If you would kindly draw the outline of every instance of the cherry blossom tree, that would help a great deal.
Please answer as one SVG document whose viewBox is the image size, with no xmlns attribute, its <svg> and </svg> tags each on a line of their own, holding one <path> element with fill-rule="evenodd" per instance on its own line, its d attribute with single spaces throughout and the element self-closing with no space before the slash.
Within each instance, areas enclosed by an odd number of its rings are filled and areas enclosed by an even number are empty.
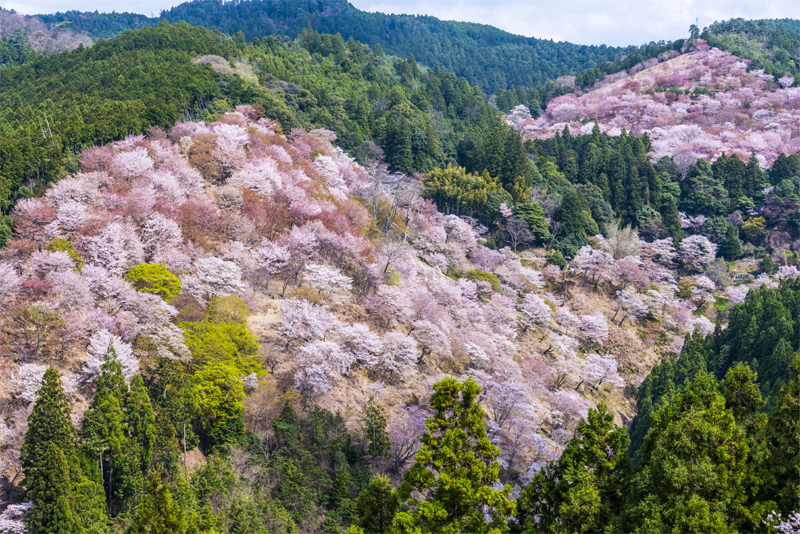
<svg viewBox="0 0 800 534">
<path fill-rule="evenodd" d="M 780 266 L 777 271 L 776 278 L 780 280 L 787 279 L 792 279 L 797 278 L 800 274 L 800 270 L 798 270 L 796 266 L 792 265 L 793 266 Z"/>
<path fill-rule="evenodd" d="M 584 277 L 588 278 L 595 286 L 604 277 L 609 275 L 614 272 L 616 265 L 612 256 L 607 252 L 600 250 L 596 250 L 588 246 L 583 246 L 579 251 L 571 263 L 577 269 L 584 272 Z"/>
<path fill-rule="evenodd" d="M 605 341 L 608 337 L 608 324 L 604 315 L 599 311 L 590 315 L 582 315 L 581 334 L 592 342 L 601 343 Z"/>
<path fill-rule="evenodd" d="M 578 347 L 579 343 L 576 339 L 566 335 L 555 333 L 551 333 L 549 336 L 549 345 L 544 354 L 546 354 L 554 351 L 566 358 L 574 358 Z"/>
<path fill-rule="evenodd" d="M 88 356 L 81 370 L 83 382 L 93 382 L 101 375 L 101 367 L 108 357 L 109 350 L 113 350 L 122 368 L 122 372 L 128 382 L 139 372 L 139 362 L 133 353 L 132 346 L 124 341 L 119 337 L 104 329 L 97 332 L 91 337 L 87 349 Z"/>
<path fill-rule="evenodd" d="M 669 268 L 673 267 L 677 254 L 674 248 L 672 239 L 666 238 L 643 244 L 642 252 L 642 256 L 654 262 Z"/>
<path fill-rule="evenodd" d="M 716 256 L 717 246 L 702 235 L 692 235 L 681 240 L 680 247 L 679 257 L 686 268 L 699 272 L 703 271 L 706 264 L 713 262 Z"/>
<path fill-rule="evenodd" d="M 580 361 L 580 367 L 579 374 L 581 378 L 581 382 L 578 387 L 584 382 L 588 383 L 593 389 L 597 389 L 603 384 L 608 384 L 618 388 L 624 387 L 625 383 L 618 373 L 618 362 L 612 354 L 607 354 L 601 356 L 592 352 L 584 359 Z"/>
<path fill-rule="evenodd" d="M 224 297 L 241 293 L 245 289 L 242 280 L 242 271 L 235 263 L 214 257 L 199 258 L 195 263 L 196 274 L 181 277 L 182 287 L 203 303 L 215 296 Z"/>
<path fill-rule="evenodd" d="M 581 320 L 570 310 L 568 306 L 562 306 L 558 308 L 556 317 L 559 324 L 565 328 L 568 332 L 577 332 L 581 327 Z"/>
<path fill-rule="evenodd" d="M 711 294 L 716 288 L 716 284 L 709 278 L 702 275 L 694 277 L 694 284 L 691 291 L 693 301 L 699 310 L 701 308 L 707 303 L 715 301 Z"/>
<path fill-rule="evenodd" d="M 629 318 L 633 320 L 637 320 L 647 315 L 647 308 L 640 297 L 636 294 L 630 291 L 624 289 L 616 292 L 617 299 L 615 300 L 616 308 L 614 317 L 612 317 L 612 321 L 616 318 L 620 311 L 623 310 L 623 314 L 618 323 L 620 327 L 624 321 Z"/>
<path fill-rule="evenodd" d="M 42 379 L 48 367 L 47 365 L 32 363 L 24 363 L 16 372 L 11 380 L 11 385 L 16 392 L 16 397 L 20 398 L 30 403 L 36 400 L 36 393 L 42 386 Z"/>
<path fill-rule="evenodd" d="M 413 323 L 410 335 L 416 339 L 422 350 L 420 361 L 427 356 L 431 356 L 434 360 L 435 364 L 435 369 L 439 369 L 444 361 L 452 358 L 451 343 L 450 339 L 441 327 L 428 320 L 420 320 Z"/>
<path fill-rule="evenodd" d="M 346 299 L 350 290 L 352 289 L 352 278 L 344 275 L 337 268 L 322 264 L 310 264 L 306 266 L 306 271 L 303 276 L 308 285 L 317 291 L 319 295 L 330 299 L 335 302 L 339 302 Z"/>
<path fill-rule="evenodd" d="M 707 336 L 709 333 L 713 332 L 715 328 L 714 324 L 705 316 L 701 316 L 694 319 L 694 326 L 695 330 L 699 331 L 703 336 Z"/>
<path fill-rule="evenodd" d="M 374 367 L 378 364 L 380 355 L 383 351 L 383 344 L 380 336 L 371 330 L 368 325 L 361 323 L 344 326 L 339 331 L 341 339 L 341 349 L 352 358 L 352 361 L 360 364 L 369 369 Z"/>
<path fill-rule="evenodd" d="M 388 427 L 387 432 L 391 445 L 390 453 L 392 457 L 392 465 L 390 470 L 395 473 L 399 472 L 418 450 L 420 445 L 419 439 L 425 431 L 426 420 L 432 414 L 420 406 L 410 406 L 396 409 Z"/>
<path fill-rule="evenodd" d="M 272 158 L 266 157 L 267 158 L 252 159 L 243 165 L 241 169 L 234 173 L 227 181 L 228 184 L 252 190 L 263 196 L 268 196 L 281 189 L 283 184 L 283 180 L 279 171 L 276 163 Z"/>
<path fill-rule="evenodd" d="M 285 346 L 287 350 L 292 342 L 298 340 L 309 341 L 315 339 L 324 339 L 329 331 L 338 329 L 342 323 L 323 306 L 318 306 L 303 300 L 289 299 L 281 302 L 281 314 L 283 325 L 279 328 L 279 332 L 285 341 Z"/>
<path fill-rule="evenodd" d="M 545 327 L 552 319 L 553 311 L 539 295 L 531 292 L 526 295 L 523 301 L 518 308 L 520 315 L 520 322 L 523 327 L 523 333 L 532 327 L 536 326 Z"/>
<path fill-rule="evenodd" d="M 728 297 L 730 304 L 734 305 L 744 302 L 746 296 L 750 289 L 747 285 L 742 284 L 737 286 L 730 286 L 726 289 L 726 293 Z"/>
<path fill-rule="evenodd" d="M 279 273 L 284 269 L 291 258 L 291 252 L 285 247 L 279 245 L 264 238 L 259 246 L 252 251 L 252 254 L 255 265 L 253 272 L 254 277 L 264 288 L 268 288 L 270 282 L 273 276 Z"/>
<path fill-rule="evenodd" d="M 416 366 L 419 355 L 419 351 L 417 341 L 413 338 L 397 330 L 394 330 L 384 335 L 382 341 L 382 350 L 379 354 L 377 368 L 401 377 L 406 376 L 412 372 Z"/>
<path fill-rule="evenodd" d="M 89 241 L 85 247 L 87 261 L 102 266 L 112 273 L 121 275 L 133 266 L 144 262 L 145 257 L 144 248 L 133 225 L 127 222 L 114 221 L 104 227 L 100 233 Z"/>
</svg>

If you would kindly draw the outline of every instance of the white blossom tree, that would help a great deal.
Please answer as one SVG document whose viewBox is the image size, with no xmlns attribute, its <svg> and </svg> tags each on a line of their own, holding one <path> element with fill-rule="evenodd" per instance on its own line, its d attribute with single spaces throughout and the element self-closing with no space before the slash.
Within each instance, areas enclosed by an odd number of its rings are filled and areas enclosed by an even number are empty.
<svg viewBox="0 0 800 534">
<path fill-rule="evenodd" d="M 32 363 L 24 363 L 17 371 L 14 375 L 11 381 L 11 385 L 16 392 L 16 397 L 20 398 L 30 403 L 36 400 L 36 393 L 42 386 L 42 379 L 48 367 L 47 365 Z"/>
<path fill-rule="evenodd" d="M 545 327 L 552 319 L 553 311 L 539 295 L 531 292 L 526 295 L 523 301 L 518 307 L 520 314 L 520 322 L 523 327 L 523 333 L 533 326 Z"/>
<path fill-rule="evenodd" d="M 706 264 L 713 262 L 716 256 L 717 246 L 702 235 L 692 235 L 681 240 L 679 257 L 686 268 L 699 272 L 703 270 Z"/>
<path fill-rule="evenodd" d="M 618 324 L 621 326 L 624 321 L 629 318 L 633 320 L 637 320 L 647 315 L 647 308 L 641 298 L 636 294 L 628 290 L 621 290 L 616 292 L 617 298 L 615 302 L 616 306 L 615 314 L 612 321 L 616 318 L 620 311 L 624 312 Z"/>
<path fill-rule="evenodd" d="M 602 343 L 607 339 L 609 334 L 607 321 L 604 315 L 599 311 L 590 315 L 582 315 L 581 334 L 592 342 Z"/>
<path fill-rule="evenodd" d="M 103 328 L 91 336 L 87 349 L 88 357 L 81 370 L 83 382 L 93 382 L 101 375 L 101 367 L 106 360 L 108 352 L 113 349 L 122 368 L 122 373 L 128 383 L 139 371 L 139 361 L 133 353 L 132 345 L 125 342 L 119 337 Z"/>
<path fill-rule="evenodd" d="M 342 274 L 340 270 L 334 267 L 322 264 L 310 264 L 306 266 L 304 278 L 308 285 L 317 291 L 319 295 L 328 298 L 334 302 L 339 302 L 346 299 L 352 287 L 352 278 Z"/>
</svg>

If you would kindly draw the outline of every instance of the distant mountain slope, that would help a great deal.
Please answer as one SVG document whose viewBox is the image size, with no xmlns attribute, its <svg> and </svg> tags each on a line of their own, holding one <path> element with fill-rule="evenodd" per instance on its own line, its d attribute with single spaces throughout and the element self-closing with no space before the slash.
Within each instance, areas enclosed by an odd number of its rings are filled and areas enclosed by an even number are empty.
<svg viewBox="0 0 800 534">
<path fill-rule="evenodd" d="M 94 38 L 108 38 L 126 29 L 155 24 L 161 18 L 174 23 L 181 20 L 232 35 L 239 31 L 243 32 L 248 41 L 268 35 L 286 36 L 293 39 L 309 25 L 320 33 L 340 33 L 346 41 L 350 37 L 369 45 L 380 44 L 387 52 L 404 57 L 413 54 L 417 61 L 429 66 L 440 65 L 490 93 L 515 85 L 529 87 L 616 59 L 626 49 L 604 46 L 585 46 L 515 35 L 487 25 L 439 20 L 435 17 L 406 15 L 390 15 L 360 11 L 345 0 L 329 0 L 300 2 L 293 0 L 259 0 L 224 3 L 218 0 L 195 0 L 162 12 L 158 19 L 130 14 L 106 14 L 71 12 L 39 16 L 46 23 L 71 21 L 78 30 L 86 31 Z"/>
<path fill-rule="evenodd" d="M 584 95 L 568 94 L 552 100 L 544 114 L 535 120 L 527 116 L 522 108 L 512 115 L 512 120 L 523 134 L 529 137 L 551 137 L 568 125 L 573 133 L 591 133 L 594 121 L 599 123 L 601 130 L 618 136 L 623 128 L 640 134 L 647 132 L 652 139 L 653 159 L 672 155 L 679 164 L 690 164 L 700 157 L 712 159 L 725 151 L 728 155 L 735 153 L 745 160 L 754 152 L 763 165 L 775 161 L 780 153 L 793 154 L 800 149 L 800 139 L 797 126 L 800 121 L 800 90 L 796 79 L 788 75 L 778 79 L 760 69 L 752 69 L 750 62 L 706 44 L 703 40 L 698 40 L 696 50 L 659 63 L 657 59 L 651 60 L 630 71 L 612 76 Z"/>
<path fill-rule="evenodd" d="M 763 69 L 767 73 L 779 78 L 787 74 L 796 75 L 800 74 L 800 20 L 789 19 L 757 20 L 732 19 L 724 22 L 717 22 L 706 28 L 701 37 L 711 45 L 727 51 L 742 58 L 751 60 L 753 68 Z"/>
</svg>

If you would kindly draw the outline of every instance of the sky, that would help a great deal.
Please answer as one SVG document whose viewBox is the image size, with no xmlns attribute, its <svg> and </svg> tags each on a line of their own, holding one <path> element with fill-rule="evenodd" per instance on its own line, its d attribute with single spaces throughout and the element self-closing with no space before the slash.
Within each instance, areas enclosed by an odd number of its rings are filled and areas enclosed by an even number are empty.
<svg viewBox="0 0 800 534">
<path fill-rule="evenodd" d="M 584 44 L 604 44 L 616 46 L 637 45 L 653 41 L 678 39 L 688 37 L 688 27 L 696 21 L 701 28 L 713 22 L 739 17 L 746 18 L 800 18 L 800 0 L 432 0 L 350 0 L 358 9 L 391 13 L 430 15 L 446 20 L 454 20 L 489 24 L 513 33 L 533 37 Z M 0 0 L 0 6 L 26 14 L 47 13 L 75 9 L 83 11 L 128 11 L 150 15 L 178 4 L 183 0 L 117 0 L 111 3 L 106 0 Z"/>
</svg>

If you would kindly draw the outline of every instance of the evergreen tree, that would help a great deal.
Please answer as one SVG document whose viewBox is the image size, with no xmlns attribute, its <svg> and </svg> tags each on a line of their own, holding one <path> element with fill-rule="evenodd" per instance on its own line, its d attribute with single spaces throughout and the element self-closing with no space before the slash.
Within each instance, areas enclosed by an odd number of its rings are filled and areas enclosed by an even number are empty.
<svg viewBox="0 0 800 534">
<path fill-rule="evenodd" d="M 585 220 L 583 212 L 583 207 L 577 194 L 573 188 L 569 186 L 564 193 L 561 205 L 555 214 L 554 218 L 562 223 L 561 233 L 566 236 L 571 238 L 576 243 L 581 244 L 585 242 L 587 237 L 586 232 Z"/>
<path fill-rule="evenodd" d="M 85 413 L 81 431 L 82 453 L 87 460 L 96 463 L 106 495 L 109 511 L 112 516 L 127 509 L 131 499 L 143 488 L 142 453 L 138 442 L 129 438 L 127 419 L 123 406 L 124 399 L 128 396 L 128 388 L 113 346 L 110 345 L 106 354 L 106 360 L 101 367 L 101 374 L 97 381 L 97 390 L 91 404 Z"/>
<path fill-rule="evenodd" d="M 376 405 L 371 400 L 364 411 L 361 425 L 364 433 L 364 438 L 367 446 L 365 451 L 374 458 L 383 458 L 391 448 L 391 443 L 386 432 L 387 420 L 385 415 L 383 409 Z"/>
<path fill-rule="evenodd" d="M 738 237 L 738 230 L 732 225 L 728 224 L 727 227 L 725 240 L 720 245 L 719 252 L 726 260 L 734 260 L 739 258 L 742 254 L 741 243 Z"/>
<path fill-rule="evenodd" d="M 53 442 L 49 442 L 46 446 L 44 453 L 39 459 L 37 468 L 36 483 L 30 486 L 26 496 L 34 505 L 30 514 L 26 518 L 26 525 L 32 533 L 63 534 L 72 534 L 85 531 L 81 517 L 73 511 L 74 500 L 78 497 L 72 492 L 70 470 L 65 456 Z"/>
<path fill-rule="evenodd" d="M 792 378 L 781 391 L 776 410 L 769 416 L 769 423 L 766 428 L 767 443 L 769 450 L 769 481 L 764 486 L 766 497 L 776 502 L 780 510 L 800 510 L 800 448 L 798 444 L 800 440 L 800 355 L 796 355 L 791 364 Z"/>
<path fill-rule="evenodd" d="M 127 431 L 132 442 L 136 443 L 140 456 L 140 467 L 143 474 L 147 472 L 151 462 L 156 435 L 156 423 L 152 405 L 141 375 L 137 373 L 131 381 L 129 391 L 124 400 L 124 407 L 126 414 Z"/>
<path fill-rule="evenodd" d="M 527 202 L 529 203 L 519 203 L 513 207 L 513 214 L 525 221 L 528 225 L 530 231 L 536 240 L 540 242 L 545 242 L 552 238 L 547 220 L 539 204 Z"/>
<path fill-rule="evenodd" d="M 671 195 L 667 194 L 664 198 L 661 211 L 663 227 L 668 236 L 673 238 L 676 245 L 683 237 L 683 230 L 680 217 L 675 198 Z"/>
<path fill-rule="evenodd" d="M 128 530 L 128 534 L 182 534 L 186 532 L 188 527 L 185 511 L 173 498 L 168 486 L 161 481 L 160 473 L 155 472 L 148 484 L 147 494 L 136 507 L 132 523 Z"/>
<path fill-rule="evenodd" d="M 361 492 L 355 503 L 355 511 L 357 519 L 354 523 L 363 530 L 364 534 L 389 534 L 393 532 L 392 523 L 399 505 L 399 497 L 386 476 L 377 476 L 371 480 L 369 486 Z"/>
<path fill-rule="evenodd" d="M 75 451 L 76 432 L 71 420 L 71 411 L 58 372 L 51 366 L 44 374 L 42 387 L 37 393 L 37 399 L 28 420 L 28 427 L 20 454 L 20 459 L 25 478 L 21 483 L 27 490 L 28 498 L 34 503 L 34 512 L 25 520 L 32 533 L 67 532 L 74 534 L 106 532 L 106 520 L 103 508 L 101 487 L 86 479 Z"/>
<path fill-rule="evenodd" d="M 517 502 L 517 520 L 512 527 L 512 532 L 521 533 L 550 532 L 602 532 L 622 509 L 625 502 L 624 484 L 629 473 L 630 463 L 626 450 L 630 441 L 626 429 L 614 427 L 612 414 L 604 404 L 600 404 L 597 409 L 589 411 L 588 420 L 582 419 L 578 425 L 576 436 L 569 443 L 558 461 L 550 464 L 536 474 L 532 482 L 526 486 Z"/>
<path fill-rule="evenodd" d="M 399 532 L 455 534 L 461 532 L 498 534 L 506 529 L 506 518 L 513 514 L 515 507 L 510 498 L 510 486 L 500 491 L 491 486 L 499 481 L 499 449 L 489 442 L 483 419 L 485 415 L 477 400 L 481 389 L 472 378 L 462 382 L 448 377 L 434 384 L 434 392 L 430 400 L 434 415 L 427 420 L 426 431 L 421 439 L 422 446 L 416 456 L 416 463 L 406 472 L 399 493 L 405 504 L 404 509 L 395 516 L 394 525 Z M 413 491 L 419 492 L 420 497 L 412 496 Z"/>
<path fill-rule="evenodd" d="M 631 483 L 632 499 L 624 514 L 622 522 L 614 527 L 614 531 L 681 532 L 729 532 L 735 529 L 735 517 L 745 515 L 748 446 L 744 430 L 739 426 L 712 376 L 701 372 L 684 391 L 675 395 L 668 403 L 651 415 L 652 428 L 642 449 L 642 461 Z"/>
</svg>

